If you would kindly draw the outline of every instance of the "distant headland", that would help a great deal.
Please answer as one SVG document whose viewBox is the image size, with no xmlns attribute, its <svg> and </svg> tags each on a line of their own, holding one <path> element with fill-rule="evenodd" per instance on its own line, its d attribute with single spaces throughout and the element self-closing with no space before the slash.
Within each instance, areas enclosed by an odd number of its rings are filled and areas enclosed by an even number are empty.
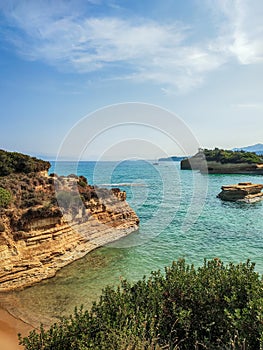
<svg viewBox="0 0 263 350">
<path fill-rule="evenodd" d="M 159 158 L 158 161 L 183 161 L 181 160 L 188 158 L 185 156 L 169 156 L 171 157 L 163 158 Z"/>
<path fill-rule="evenodd" d="M 199 149 L 197 153 L 193 156 L 188 158 L 181 161 L 181 170 L 198 170 L 204 173 L 210 173 L 239 174 L 258 174 L 263 175 L 263 161 L 262 157 L 253 152 L 237 151 L 227 150 L 216 148 L 214 150 L 204 149 Z"/>
<path fill-rule="evenodd" d="M 238 151 L 253 152 L 257 154 L 258 155 L 263 155 L 263 144 L 261 143 L 257 143 L 257 144 L 249 146 L 237 148 L 234 148 L 233 151 Z"/>
</svg>

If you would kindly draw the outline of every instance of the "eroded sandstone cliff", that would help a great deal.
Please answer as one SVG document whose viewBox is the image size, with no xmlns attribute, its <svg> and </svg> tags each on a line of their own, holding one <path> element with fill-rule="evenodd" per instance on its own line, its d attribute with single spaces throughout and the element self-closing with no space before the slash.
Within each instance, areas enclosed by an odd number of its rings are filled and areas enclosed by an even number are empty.
<svg viewBox="0 0 263 350">
<path fill-rule="evenodd" d="M 90 251 L 100 246 L 118 239 L 137 229 L 138 229 L 139 220 L 135 212 L 131 209 L 126 201 L 126 194 L 118 189 L 103 189 L 88 185 L 87 180 L 83 177 L 78 177 L 74 175 L 67 177 L 53 175 L 48 177 L 46 172 L 36 173 L 14 173 L 0 177 L 0 188 L 10 192 L 13 200 L 7 205 L 0 207 L 0 292 L 12 290 L 29 286 L 46 278 L 54 276 L 57 270 L 73 261 L 82 257 Z"/>
</svg>

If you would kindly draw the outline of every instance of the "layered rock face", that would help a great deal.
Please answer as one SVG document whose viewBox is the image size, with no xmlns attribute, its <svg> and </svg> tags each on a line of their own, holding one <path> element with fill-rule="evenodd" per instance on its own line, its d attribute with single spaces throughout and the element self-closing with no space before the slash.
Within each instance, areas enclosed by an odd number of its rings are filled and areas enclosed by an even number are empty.
<svg viewBox="0 0 263 350">
<path fill-rule="evenodd" d="M 241 201 L 249 203 L 252 203 L 263 199 L 263 192 L 260 191 L 263 189 L 263 184 L 253 184 L 250 182 L 243 182 L 236 185 L 221 186 L 222 191 L 219 193 L 218 197 L 223 200 L 228 201 Z"/>
<path fill-rule="evenodd" d="M 138 229 L 139 220 L 135 212 L 131 209 L 126 201 L 126 194 L 118 189 L 103 189 L 88 185 L 87 180 L 83 177 L 71 176 L 67 177 L 49 176 L 43 173 L 30 173 L 28 174 L 12 174 L 0 177 L 0 186 L 12 194 L 12 202 L 8 206 L 0 208 L 0 292 L 12 290 L 29 286 L 46 278 L 54 276 L 57 270 L 73 261 L 82 257 L 92 250 L 98 247 L 118 239 L 133 231 Z"/>
<path fill-rule="evenodd" d="M 251 174 L 263 175 L 263 168 L 262 164 L 236 163 L 238 164 L 230 163 L 225 163 L 223 164 L 219 162 L 213 161 L 207 161 L 207 168 L 207 172 L 213 174 L 221 174 L 219 173 L 226 174 Z M 199 169 L 202 171 L 202 170 L 206 171 L 204 168 Z"/>
</svg>

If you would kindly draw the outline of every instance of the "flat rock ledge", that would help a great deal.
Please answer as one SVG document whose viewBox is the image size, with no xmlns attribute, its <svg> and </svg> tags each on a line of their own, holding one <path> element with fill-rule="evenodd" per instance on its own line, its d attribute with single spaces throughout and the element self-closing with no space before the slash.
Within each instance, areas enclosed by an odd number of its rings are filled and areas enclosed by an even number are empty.
<svg viewBox="0 0 263 350">
<path fill-rule="evenodd" d="M 263 192 L 260 191 L 263 189 L 263 184 L 253 184 L 250 182 L 240 182 L 240 183 L 232 185 L 228 185 L 224 186 L 221 187 L 222 191 L 218 194 L 218 198 L 225 201 L 234 201 L 250 203 L 259 202 L 257 201 L 263 200 Z"/>
<path fill-rule="evenodd" d="M 31 286 L 45 279 L 53 277 L 58 270 L 74 261 L 83 257 L 92 250 L 117 240 L 138 229 L 138 219 L 136 215 L 130 208 L 127 203 L 124 202 L 115 209 L 114 218 L 108 216 L 107 212 L 99 214 L 105 216 L 103 221 L 96 215 L 91 216 L 89 220 L 80 224 L 63 222 L 48 229 L 39 229 L 31 230 L 26 238 L 22 238 L 18 241 L 14 241 L 9 238 L 6 232 L 2 234 L 2 239 L 6 239 L 7 243 L 0 245 L 0 257 L 1 261 L 0 270 L 0 292 L 7 292 Z"/>
</svg>

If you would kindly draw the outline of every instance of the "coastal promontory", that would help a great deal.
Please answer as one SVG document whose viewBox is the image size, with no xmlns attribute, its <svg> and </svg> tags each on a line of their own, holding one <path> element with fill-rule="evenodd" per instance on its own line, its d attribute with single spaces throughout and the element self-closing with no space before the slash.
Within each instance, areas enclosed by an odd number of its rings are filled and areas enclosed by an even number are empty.
<svg viewBox="0 0 263 350">
<path fill-rule="evenodd" d="M 252 152 L 239 151 L 225 150 L 217 148 L 213 150 L 201 149 L 193 156 L 189 158 L 185 159 L 181 161 L 181 170 L 198 170 L 203 173 L 220 174 L 256 174 L 263 175 L 263 161 L 262 157 Z"/>
<path fill-rule="evenodd" d="M 138 229 L 139 219 L 126 201 L 126 193 L 116 188 L 110 190 L 89 185 L 87 179 L 83 176 L 70 175 L 66 176 L 59 176 L 55 174 L 47 175 L 51 163 L 18 153 L 0 150 L 0 257 L 1 261 L 0 270 L 0 292 L 8 291 L 32 285 L 44 279 L 52 277 L 59 269 L 73 261 L 82 257 L 95 248 L 116 240 Z"/>
</svg>

